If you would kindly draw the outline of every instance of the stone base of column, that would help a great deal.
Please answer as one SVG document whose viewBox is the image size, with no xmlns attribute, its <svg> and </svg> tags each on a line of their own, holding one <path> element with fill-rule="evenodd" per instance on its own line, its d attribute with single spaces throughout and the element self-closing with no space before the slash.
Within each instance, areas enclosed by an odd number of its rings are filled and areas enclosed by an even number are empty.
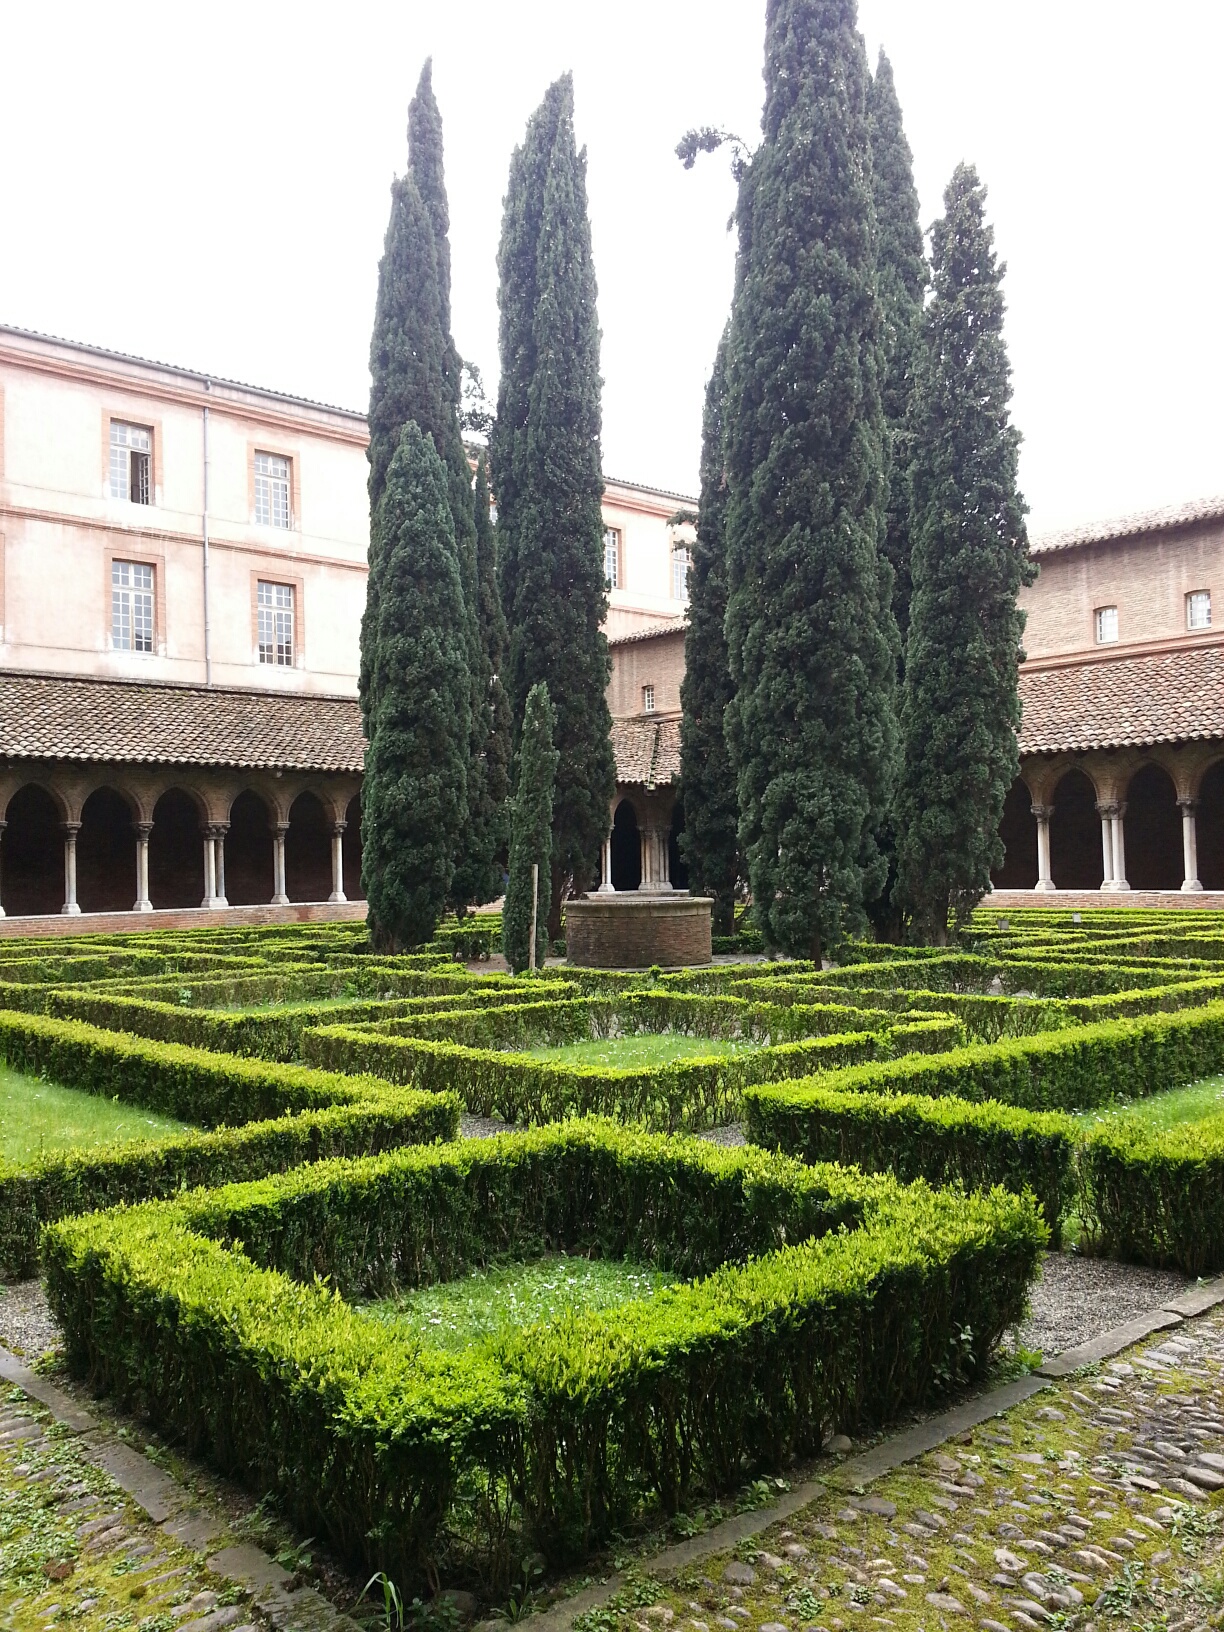
<svg viewBox="0 0 1224 1632">
<path fill-rule="evenodd" d="M 78 903 L 74 902 L 64 904 L 61 909 L 61 915 L 67 915 L 76 916 L 81 914 L 81 909 Z"/>
<path fill-rule="evenodd" d="M 289 899 L 285 893 L 274 894 L 269 904 L 276 906 L 286 906 L 290 904 Z"/>
<path fill-rule="evenodd" d="M 1184 881 L 1180 888 L 1182 893 L 1198 893 L 1202 892 L 1204 887 L 1198 878 Z"/>
<path fill-rule="evenodd" d="M 342 890 L 333 890 L 328 897 L 328 902 L 343 902 L 347 901 L 347 897 Z"/>
<path fill-rule="evenodd" d="M 146 899 L 136 901 L 133 907 L 134 912 L 150 912 L 154 911 L 151 901 Z"/>
<path fill-rule="evenodd" d="M 1057 887 L 1052 880 L 1039 880 L 1034 887 L 1036 893 L 1048 893 L 1055 892 Z"/>
</svg>

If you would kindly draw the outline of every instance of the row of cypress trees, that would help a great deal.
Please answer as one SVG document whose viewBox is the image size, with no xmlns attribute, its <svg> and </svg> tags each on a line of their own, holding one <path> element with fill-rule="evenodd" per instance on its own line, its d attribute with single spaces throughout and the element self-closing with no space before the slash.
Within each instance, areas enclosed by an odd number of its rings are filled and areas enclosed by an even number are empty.
<svg viewBox="0 0 1224 1632">
<path fill-rule="evenodd" d="M 602 557 L 599 336 L 585 181 L 585 155 L 575 146 L 572 82 L 567 75 L 551 87 L 512 158 L 499 255 L 501 380 L 491 441 L 473 476 L 462 434 L 463 368 L 451 331 L 449 217 L 443 165 L 442 125 L 427 61 L 408 113 L 408 171 L 393 183 L 371 344 L 369 578 L 361 635 L 360 698 L 368 745 L 362 799 L 363 873 L 371 938 L 380 948 L 399 949 L 427 940 L 443 911 L 489 900 L 501 892 L 503 858 L 509 849 L 513 879 L 506 914 L 507 951 L 515 969 L 528 964 L 531 911 L 515 869 L 537 865 L 541 875 L 540 946 L 558 928 L 563 889 L 595 874 L 615 781 L 606 690 L 609 673 Z M 518 747 L 518 790 L 509 801 L 513 748 Z"/>
<path fill-rule="evenodd" d="M 738 251 L 732 310 L 708 387 L 681 722 L 687 859 L 692 877 L 728 925 L 738 878 L 746 875 L 767 944 L 814 958 L 868 922 L 940 942 L 984 894 L 1003 854 L 997 834 L 1005 796 L 1018 770 L 1017 666 L 1024 621 L 1015 597 L 1031 573 L 1017 467 L 1019 436 L 1009 421 L 1010 371 L 1003 336 L 1002 277 L 977 173 L 961 164 L 950 181 L 926 266 L 909 150 L 888 59 L 870 75 L 853 0 L 768 0 L 762 140 L 750 158 L 736 158 Z M 710 131 L 690 133 L 678 150 L 687 164 L 722 138 Z"/>
</svg>

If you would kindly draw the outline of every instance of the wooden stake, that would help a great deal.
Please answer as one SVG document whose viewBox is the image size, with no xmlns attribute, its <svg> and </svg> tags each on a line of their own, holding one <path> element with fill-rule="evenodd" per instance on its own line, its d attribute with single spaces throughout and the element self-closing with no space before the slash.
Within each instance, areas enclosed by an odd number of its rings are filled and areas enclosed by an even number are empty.
<svg viewBox="0 0 1224 1632">
<path fill-rule="evenodd" d="M 537 945 L 538 884 L 539 867 L 538 863 L 532 863 L 533 900 L 532 904 L 530 950 L 529 957 L 529 968 L 533 973 L 536 969 Z"/>
</svg>

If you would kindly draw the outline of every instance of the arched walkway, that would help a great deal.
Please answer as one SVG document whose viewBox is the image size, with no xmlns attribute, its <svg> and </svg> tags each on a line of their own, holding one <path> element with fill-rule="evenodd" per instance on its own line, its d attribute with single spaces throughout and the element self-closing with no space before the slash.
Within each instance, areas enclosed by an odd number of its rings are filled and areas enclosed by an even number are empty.
<svg viewBox="0 0 1224 1632">
<path fill-rule="evenodd" d="M 999 831 L 1005 850 L 1004 864 L 992 874 L 992 884 L 999 889 L 1035 889 L 1038 878 L 1037 825 L 1032 813 L 1032 796 L 1024 780 L 1017 777 L 1006 797 Z"/>
<path fill-rule="evenodd" d="M 1096 809 L 1096 794 L 1093 784 L 1083 772 L 1074 769 L 1064 775 L 1055 789 L 1051 822 L 1051 877 L 1057 889 L 1095 890 L 1100 888 L 1104 877 L 1101 819 Z"/>
<path fill-rule="evenodd" d="M 1149 763 L 1137 772 L 1127 788 L 1124 824 L 1127 878 L 1133 890 L 1179 890 L 1184 879 L 1182 823 L 1173 780 L 1161 766 Z"/>
<path fill-rule="evenodd" d="M 683 803 L 682 799 L 677 799 L 672 812 L 671 825 L 668 837 L 669 879 L 674 889 L 686 891 L 689 889 L 689 876 L 687 866 L 683 859 L 679 843 L 680 835 L 684 832 L 685 824 Z"/>
<path fill-rule="evenodd" d="M 1202 778 L 1198 796 L 1199 803 L 1196 817 L 1198 877 L 1206 890 L 1224 890 L 1224 760 L 1211 766 Z"/>
<path fill-rule="evenodd" d="M 365 892 L 361 876 L 362 847 L 361 828 L 361 805 L 359 796 L 355 796 L 349 803 L 345 812 L 346 828 L 343 837 L 343 890 L 349 900 L 365 900 Z"/>
<path fill-rule="evenodd" d="M 89 796 L 82 809 L 82 824 L 77 840 L 77 896 L 82 912 L 110 912 L 131 910 L 138 893 L 136 866 L 136 836 L 131 809 L 126 799 L 113 788 L 99 788 Z"/>
<path fill-rule="evenodd" d="M 641 842 L 636 813 L 631 802 L 626 799 L 618 805 L 614 815 L 611 838 L 611 870 L 613 889 L 621 891 L 638 890 L 642 877 Z"/>
<path fill-rule="evenodd" d="M 331 892 L 331 853 L 330 826 L 320 800 L 312 793 L 304 791 L 292 804 L 286 840 L 286 892 L 291 902 L 326 902 Z"/>
<path fill-rule="evenodd" d="M 43 788 L 31 783 L 17 792 L 9 802 L 5 815 L 7 824 L 0 853 L 0 900 L 9 915 L 59 913 L 65 901 L 64 837 L 61 828 L 61 814 L 54 800 Z"/>
<path fill-rule="evenodd" d="M 230 811 L 229 828 L 225 841 L 226 896 L 231 905 L 251 905 L 269 902 L 274 892 L 273 838 L 267 806 L 259 795 L 248 788 L 235 799 Z"/>
<path fill-rule="evenodd" d="M 167 791 L 159 798 L 153 812 L 153 825 L 149 842 L 149 883 L 150 899 L 154 909 L 200 907 L 204 894 L 204 863 L 200 813 L 192 796 L 182 789 L 176 788 Z"/>
</svg>

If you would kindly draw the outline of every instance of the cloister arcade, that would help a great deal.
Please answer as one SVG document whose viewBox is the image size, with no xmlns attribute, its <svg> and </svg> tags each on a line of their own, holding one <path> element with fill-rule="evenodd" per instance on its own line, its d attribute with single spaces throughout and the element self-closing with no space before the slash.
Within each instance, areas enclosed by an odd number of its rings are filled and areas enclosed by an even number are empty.
<svg viewBox="0 0 1224 1632">
<path fill-rule="evenodd" d="M 1224 742 L 1205 741 L 1187 745 L 1162 745 L 1142 750 L 1036 756 L 1023 760 L 1021 774 L 1007 796 L 1001 830 L 1007 856 L 991 880 L 996 889 L 1146 891 L 1224 890 Z"/>
<path fill-rule="evenodd" d="M 130 765 L 73 766 L 56 763 L 12 765 L 0 774 L 0 915 L 64 914 L 353 900 L 362 898 L 359 781 L 356 776 L 262 773 L 167 767 L 154 771 Z"/>
<path fill-rule="evenodd" d="M 680 853 L 678 840 L 684 825 L 683 806 L 673 785 L 650 790 L 638 785 L 620 785 L 613 802 L 610 834 L 603 847 L 600 892 L 633 891 L 660 893 L 688 889 L 688 872 Z"/>
</svg>

